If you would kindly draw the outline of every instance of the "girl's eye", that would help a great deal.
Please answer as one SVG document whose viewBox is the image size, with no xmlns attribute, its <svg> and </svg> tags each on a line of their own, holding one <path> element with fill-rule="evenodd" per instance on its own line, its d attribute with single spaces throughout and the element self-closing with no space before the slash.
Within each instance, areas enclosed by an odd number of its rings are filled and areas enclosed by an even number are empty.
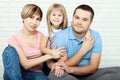
<svg viewBox="0 0 120 80">
<path fill-rule="evenodd" d="M 57 15 L 61 17 L 63 15 Z"/>
<path fill-rule="evenodd" d="M 55 16 L 55 14 L 52 14 L 52 16 Z"/>
</svg>

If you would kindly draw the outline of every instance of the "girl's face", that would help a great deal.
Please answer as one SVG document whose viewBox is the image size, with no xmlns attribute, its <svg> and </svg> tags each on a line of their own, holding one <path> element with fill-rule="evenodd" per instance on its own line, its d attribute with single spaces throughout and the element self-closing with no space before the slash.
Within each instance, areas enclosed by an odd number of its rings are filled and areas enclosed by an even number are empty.
<svg viewBox="0 0 120 80">
<path fill-rule="evenodd" d="M 52 25 L 52 27 L 56 28 L 54 29 L 59 29 L 60 27 L 60 25 L 63 21 L 63 15 L 61 11 L 59 10 L 54 9 L 54 11 L 53 9 L 51 13 L 50 14 L 50 21 Z"/>
<path fill-rule="evenodd" d="M 35 31 L 39 25 L 40 23 L 40 19 L 41 21 L 40 16 L 34 14 L 34 15 L 31 16 L 27 18 L 23 19 L 24 23 L 24 29 L 27 29 L 29 31 Z"/>
</svg>

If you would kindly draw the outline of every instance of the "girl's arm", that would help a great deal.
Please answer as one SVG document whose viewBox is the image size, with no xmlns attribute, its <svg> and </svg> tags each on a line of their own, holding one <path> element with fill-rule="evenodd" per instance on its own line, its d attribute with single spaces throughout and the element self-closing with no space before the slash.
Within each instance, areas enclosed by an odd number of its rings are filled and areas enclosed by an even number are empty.
<svg viewBox="0 0 120 80">
<path fill-rule="evenodd" d="M 45 54 L 51 54 L 52 53 L 52 49 L 51 51 L 50 46 L 48 46 L 49 44 L 48 37 L 44 35 L 42 35 L 41 39 L 40 48 L 41 52 Z"/>
<path fill-rule="evenodd" d="M 56 62 L 57 63 L 58 62 L 59 65 L 59 62 L 65 62 L 67 59 L 67 52 L 65 50 L 62 54 L 63 56 L 58 59 L 57 60 L 57 62 L 53 60 L 51 59 L 47 61 L 48 66 L 51 70 L 51 68 L 57 66 Z"/>
<path fill-rule="evenodd" d="M 46 54 L 50 54 L 51 55 L 55 58 L 59 58 L 58 57 L 60 58 L 56 60 L 59 62 L 66 61 L 67 59 L 66 49 L 65 51 L 64 48 L 65 47 L 57 48 L 50 49 L 50 44 L 49 46 L 50 43 L 48 41 L 48 37 L 43 35 L 42 35 L 40 47 L 41 51 L 42 52 Z M 47 63 L 49 67 L 50 69 L 55 62 L 53 61 L 55 60 L 48 60 Z M 47 46 L 47 44 L 48 44 L 48 45 Z"/>
<path fill-rule="evenodd" d="M 64 55 L 61 54 L 65 51 L 64 48 L 65 47 L 58 48 L 54 47 L 53 49 L 50 49 L 50 42 L 48 41 L 48 37 L 43 35 L 42 36 L 40 46 L 40 48 L 41 52 L 45 54 L 49 54 L 53 56 L 53 58 L 59 58 Z"/>
<path fill-rule="evenodd" d="M 67 52 L 65 50 L 63 53 L 62 51 L 62 56 L 58 59 L 56 60 L 59 62 L 63 62 L 67 60 Z"/>
</svg>

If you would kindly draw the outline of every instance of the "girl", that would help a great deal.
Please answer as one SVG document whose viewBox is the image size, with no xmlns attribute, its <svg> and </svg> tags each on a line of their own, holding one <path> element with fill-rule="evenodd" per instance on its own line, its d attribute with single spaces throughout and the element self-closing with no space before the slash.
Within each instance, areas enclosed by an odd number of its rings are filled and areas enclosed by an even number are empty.
<svg viewBox="0 0 120 80">
<path fill-rule="evenodd" d="M 42 36 L 41 45 L 41 50 L 42 52 L 47 54 L 56 53 L 56 52 L 50 49 L 50 44 L 54 41 L 52 41 L 56 33 L 57 33 L 63 29 L 65 29 L 67 26 L 68 21 L 67 16 L 67 14 L 64 6 L 60 4 L 54 3 L 54 4 L 50 6 L 47 12 L 47 17 L 46 15 L 48 30 L 48 34 L 49 36 L 42 35 L 44 36 Z M 49 45 L 45 45 L 48 43 L 49 43 Z M 66 57 L 65 55 L 64 57 Z M 61 58 L 63 58 L 62 56 Z"/>
<path fill-rule="evenodd" d="M 48 80 L 47 76 L 44 73 L 43 75 L 42 67 L 43 69 L 43 64 L 41 64 L 47 60 L 52 59 L 56 59 L 60 57 L 59 54 L 60 53 L 62 52 L 61 48 L 55 49 L 54 51 L 58 52 L 58 56 L 56 53 L 55 57 L 49 54 L 43 55 L 41 52 L 40 48 L 41 38 L 43 34 L 35 29 L 39 28 L 38 27 L 42 18 L 43 14 L 41 8 L 34 4 L 26 4 L 22 10 L 21 15 L 23 22 L 23 26 L 22 30 L 21 30 L 17 33 L 9 38 L 8 42 L 9 46 L 4 50 L 3 54 L 4 72 L 4 80 Z M 16 54 L 20 55 L 19 56 L 19 58 L 17 58 Z M 9 62 L 9 66 L 8 64 Z"/>
<path fill-rule="evenodd" d="M 46 18 L 47 20 L 48 32 L 48 36 L 43 35 L 42 37 L 41 44 L 41 51 L 44 53 L 48 54 L 52 54 L 53 52 L 53 56 L 57 56 L 55 55 L 58 54 L 55 50 L 50 49 L 50 43 L 51 44 L 52 44 L 54 36 L 60 31 L 66 28 L 68 23 L 68 20 L 66 11 L 64 6 L 60 4 L 56 3 L 54 3 L 54 4 L 50 6 L 47 12 Z M 67 54 L 60 53 L 62 54 L 59 54 L 62 56 L 56 61 L 65 61 L 67 58 Z M 51 65 L 53 64 L 49 62 L 51 62 L 50 60 L 48 63 L 49 68 L 50 68 L 54 66 L 54 67 L 57 65 Z M 62 49 L 65 47 L 60 48 Z M 49 44 L 49 45 L 45 45 L 48 44 Z M 56 49 L 58 48 L 53 48 Z M 61 75 L 63 74 L 62 72 Z"/>
</svg>

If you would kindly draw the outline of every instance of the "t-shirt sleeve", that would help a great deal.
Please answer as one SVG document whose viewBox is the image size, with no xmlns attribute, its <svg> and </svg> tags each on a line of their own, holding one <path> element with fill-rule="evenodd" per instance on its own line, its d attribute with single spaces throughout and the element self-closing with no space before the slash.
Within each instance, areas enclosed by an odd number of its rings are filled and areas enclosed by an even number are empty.
<svg viewBox="0 0 120 80">
<path fill-rule="evenodd" d="M 64 44 L 65 40 L 64 42 L 64 36 L 63 35 L 58 33 L 59 34 L 56 34 L 51 42 L 51 48 L 58 47 L 65 47 L 65 42 Z"/>
<path fill-rule="evenodd" d="M 11 36 L 8 40 L 8 45 L 18 45 L 19 47 L 19 43 L 16 37 L 15 36 L 14 34 L 13 36 Z"/>
<path fill-rule="evenodd" d="M 97 31 L 96 34 L 94 36 L 94 45 L 92 51 L 92 53 L 102 53 L 102 40 L 100 35 Z"/>
</svg>

